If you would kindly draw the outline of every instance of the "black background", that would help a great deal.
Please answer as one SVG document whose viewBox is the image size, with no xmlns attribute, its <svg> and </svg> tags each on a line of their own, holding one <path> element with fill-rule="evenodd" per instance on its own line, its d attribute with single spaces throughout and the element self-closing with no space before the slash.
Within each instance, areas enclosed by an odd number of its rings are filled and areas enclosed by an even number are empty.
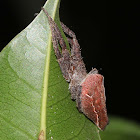
<svg viewBox="0 0 140 140">
<path fill-rule="evenodd" d="M 107 100 L 107 108 L 109 114 L 115 115 L 140 122 L 140 81 L 140 65 L 139 67 L 140 62 L 139 35 L 140 27 L 138 22 L 139 18 L 138 4 L 134 2 L 129 3 L 128 1 L 108 1 L 102 0 L 98 1 L 66 0 L 61 0 L 60 12 L 60 16 L 61 20 L 75 32 L 77 36 L 79 42 L 82 49 L 82 55 L 88 71 L 90 71 L 92 67 L 96 67 L 100 73 L 104 75 L 105 79 L 106 94 Z M 41 7 L 45 4 L 45 0 L 18 0 L 10 1 L 1 0 L 0 9 L 1 16 L 0 21 L 0 45 L 1 49 L 16 35 L 26 27 L 34 18 L 34 14 L 39 12 Z"/>
</svg>

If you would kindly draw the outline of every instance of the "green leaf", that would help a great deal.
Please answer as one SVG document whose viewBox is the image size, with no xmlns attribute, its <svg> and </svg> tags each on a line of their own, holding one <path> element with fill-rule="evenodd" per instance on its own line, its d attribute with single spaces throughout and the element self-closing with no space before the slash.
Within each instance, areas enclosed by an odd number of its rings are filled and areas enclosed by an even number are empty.
<svg viewBox="0 0 140 140">
<path fill-rule="evenodd" d="M 100 140 L 99 132 L 95 125 L 90 121 L 82 114 L 78 112 L 75 102 L 71 100 L 70 94 L 68 88 L 68 84 L 63 77 L 56 59 L 52 45 L 51 38 L 51 34 L 50 29 L 46 15 L 42 11 L 39 14 L 29 26 L 20 33 L 4 48 L 0 54 L 0 140 L 37 140 L 40 134 L 42 134 L 42 139 L 40 135 L 40 140 L 52 140 L 50 139 L 59 140 L 69 140 L 67 139 L 79 140 L 77 139 L 84 140 L 86 139 L 91 140 Z M 59 14 L 58 10 L 59 8 L 59 0 L 48 0 L 44 7 L 60 27 Z M 66 38 L 64 34 L 63 32 L 63 37 Z"/>
<path fill-rule="evenodd" d="M 100 132 L 101 138 L 104 140 L 140 140 L 140 124 L 136 124 L 138 123 L 132 121 L 128 121 L 128 120 L 115 117 L 108 117 L 110 118 L 110 122 L 108 126 L 106 128 L 104 132 Z"/>
</svg>

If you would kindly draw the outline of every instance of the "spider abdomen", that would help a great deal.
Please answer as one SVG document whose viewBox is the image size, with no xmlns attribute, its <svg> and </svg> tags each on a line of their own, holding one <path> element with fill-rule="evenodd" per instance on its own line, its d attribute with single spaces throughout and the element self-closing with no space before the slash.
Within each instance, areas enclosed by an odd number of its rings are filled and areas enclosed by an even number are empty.
<svg viewBox="0 0 140 140">
<path fill-rule="evenodd" d="M 94 74 L 90 73 L 92 74 L 88 74 L 84 80 L 82 81 L 81 86 L 81 93 L 79 94 L 80 104 L 80 111 L 81 111 L 91 120 L 97 125 L 97 127 L 101 129 L 102 130 L 104 130 L 107 124 L 108 124 L 108 120 L 106 107 L 105 100 L 106 102 L 105 94 L 105 90 L 103 82 L 104 79 L 102 75 L 98 74 Z"/>
</svg>

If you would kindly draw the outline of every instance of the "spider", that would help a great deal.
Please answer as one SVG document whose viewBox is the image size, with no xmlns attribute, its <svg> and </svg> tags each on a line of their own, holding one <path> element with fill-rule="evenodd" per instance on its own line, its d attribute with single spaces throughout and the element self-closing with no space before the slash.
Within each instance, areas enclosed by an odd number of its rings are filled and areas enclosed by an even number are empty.
<svg viewBox="0 0 140 140">
<path fill-rule="evenodd" d="M 69 89 L 71 94 L 71 98 L 72 100 L 76 100 L 77 107 L 79 111 L 80 112 L 81 112 L 92 121 L 95 123 L 100 130 L 104 130 L 106 126 L 108 123 L 108 119 L 106 107 L 106 101 L 104 83 L 104 78 L 102 75 L 98 74 L 98 72 L 96 68 L 93 69 L 87 74 L 86 68 L 81 56 L 80 46 L 76 38 L 76 34 L 72 31 L 65 25 L 61 22 L 61 26 L 64 32 L 68 35 L 67 39 L 70 45 L 71 49 L 71 53 L 67 50 L 65 42 L 62 37 L 61 33 L 57 25 L 49 15 L 47 11 L 43 8 L 42 9 L 47 16 L 51 30 L 53 47 L 55 52 L 56 57 L 63 75 L 63 76 L 68 83 L 69 81 Z M 59 44 L 61 48 L 61 53 L 59 49 L 59 48 Z"/>
</svg>

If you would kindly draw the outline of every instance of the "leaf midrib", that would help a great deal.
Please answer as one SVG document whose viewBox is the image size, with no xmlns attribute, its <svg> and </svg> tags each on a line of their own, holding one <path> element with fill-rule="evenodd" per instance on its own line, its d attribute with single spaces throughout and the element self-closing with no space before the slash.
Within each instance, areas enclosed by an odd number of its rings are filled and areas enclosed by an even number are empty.
<svg viewBox="0 0 140 140">
<path fill-rule="evenodd" d="M 44 135 L 44 139 L 46 139 L 46 129 L 47 123 L 46 125 L 47 107 L 47 103 L 48 87 L 49 75 L 50 65 L 51 49 L 52 44 L 51 39 L 52 39 L 51 35 L 51 31 L 49 34 L 49 36 L 47 50 L 45 62 L 45 66 L 44 77 L 43 85 L 42 94 L 42 99 L 41 114 L 41 119 L 40 124 L 41 122 L 40 127 L 40 133 L 43 129 Z M 57 8 L 54 9 L 56 10 L 53 12 L 52 18 L 54 19 L 55 17 Z M 57 2 L 56 7 L 57 7 L 59 3 L 59 0 L 57 0 Z M 46 4 L 50 1 L 48 0 L 44 6 L 45 9 L 45 5 L 48 5 Z"/>
</svg>

